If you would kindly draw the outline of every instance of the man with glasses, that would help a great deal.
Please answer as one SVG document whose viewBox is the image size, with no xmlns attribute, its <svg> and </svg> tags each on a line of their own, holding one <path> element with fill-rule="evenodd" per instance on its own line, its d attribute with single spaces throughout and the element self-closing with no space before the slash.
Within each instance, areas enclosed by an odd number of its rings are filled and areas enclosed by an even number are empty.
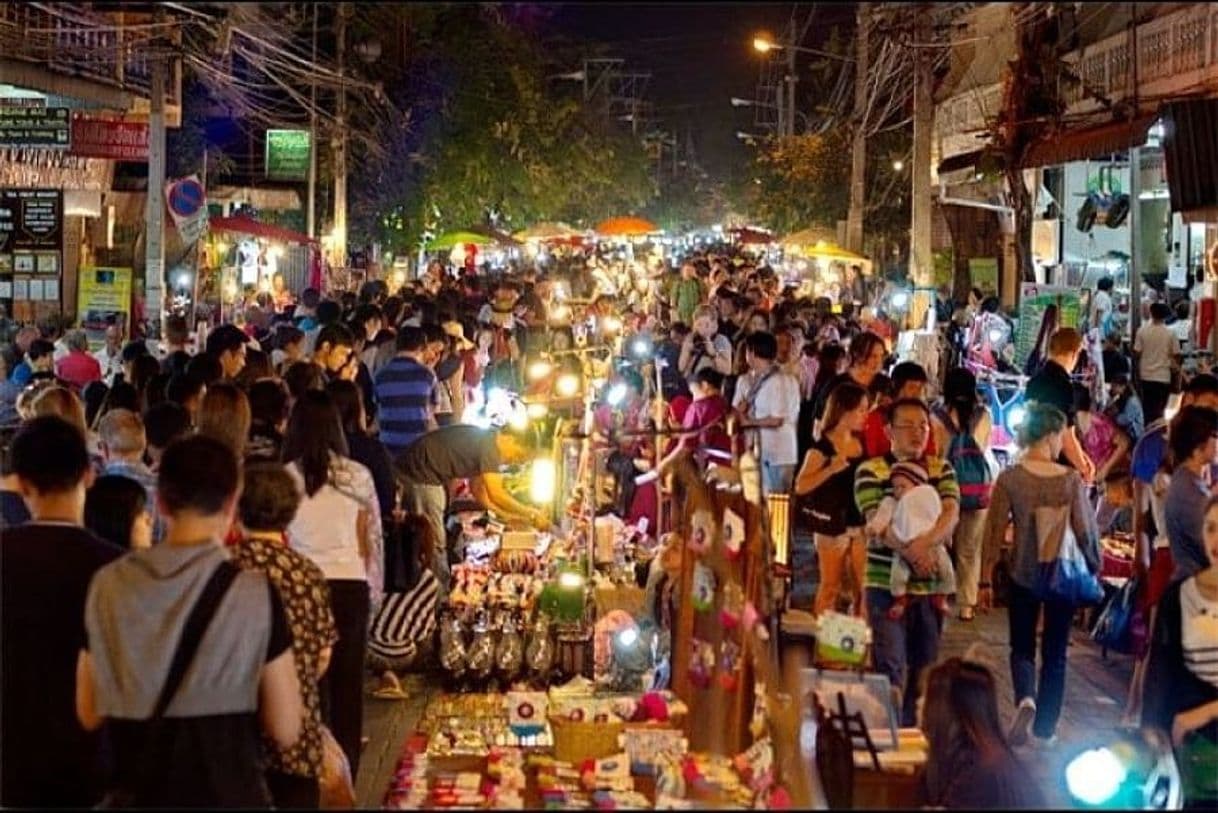
<svg viewBox="0 0 1218 813">
<path fill-rule="evenodd" d="M 915 726 L 918 689 L 923 671 L 937 660 L 943 617 L 932 604 L 931 595 L 942 592 L 940 578 L 936 573 L 936 551 L 950 540 L 959 517 L 959 489 L 953 469 L 942 457 L 923 455 L 931 432 L 930 413 L 925 403 L 916 399 L 901 399 L 894 402 L 888 414 L 886 430 L 891 446 L 889 453 L 860 464 L 855 477 L 855 497 L 859 510 L 869 523 L 885 497 L 893 496 L 892 469 L 899 462 L 915 462 L 928 474 L 928 483 L 938 492 L 942 507 L 937 521 L 931 529 L 910 541 L 898 554 L 899 541 L 888 530 L 882 538 L 868 539 L 867 562 L 864 578 L 866 611 L 873 631 L 874 662 L 878 671 L 889 676 L 904 727 Z M 892 571 L 897 554 L 903 556 L 913 573 L 907 585 L 908 604 L 899 618 L 889 617 L 894 601 L 890 588 Z"/>
</svg>

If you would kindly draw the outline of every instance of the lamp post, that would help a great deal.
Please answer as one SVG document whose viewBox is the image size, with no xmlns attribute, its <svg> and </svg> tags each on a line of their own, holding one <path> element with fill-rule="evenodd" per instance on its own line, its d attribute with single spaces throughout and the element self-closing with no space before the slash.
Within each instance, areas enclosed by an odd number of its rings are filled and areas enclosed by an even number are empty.
<svg viewBox="0 0 1218 813">
<path fill-rule="evenodd" d="M 784 43 L 777 43 L 768 34 L 760 33 L 753 38 L 753 48 L 760 53 L 765 54 L 775 50 L 785 50 L 787 58 L 786 93 L 786 116 L 782 115 L 782 104 L 779 105 L 780 115 L 780 135 L 794 136 L 795 132 L 794 124 L 795 114 L 795 85 L 797 81 L 795 58 L 796 53 L 807 53 L 848 62 L 852 60 L 848 57 L 844 57 L 824 50 L 802 46 L 792 41 Z M 791 33 L 792 40 L 795 34 L 793 29 Z"/>
</svg>

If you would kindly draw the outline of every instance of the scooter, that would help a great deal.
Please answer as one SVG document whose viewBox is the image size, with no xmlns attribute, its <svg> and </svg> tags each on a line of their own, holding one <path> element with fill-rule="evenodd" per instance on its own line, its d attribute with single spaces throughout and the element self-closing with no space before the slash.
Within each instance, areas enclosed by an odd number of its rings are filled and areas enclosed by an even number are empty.
<svg viewBox="0 0 1218 813">
<path fill-rule="evenodd" d="M 1001 373 L 989 368 L 980 368 L 974 371 L 978 382 L 978 391 L 983 397 L 992 417 L 990 447 L 1001 468 L 1005 468 L 1015 456 L 1017 447 L 1015 435 L 1026 416 L 1025 393 L 1029 377 L 1025 375 Z"/>
</svg>

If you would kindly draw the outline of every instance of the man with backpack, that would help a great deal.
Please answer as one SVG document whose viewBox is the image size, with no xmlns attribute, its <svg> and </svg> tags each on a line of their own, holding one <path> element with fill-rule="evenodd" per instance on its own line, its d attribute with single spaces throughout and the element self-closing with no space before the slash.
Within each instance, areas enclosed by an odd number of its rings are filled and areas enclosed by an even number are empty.
<svg viewBox="0 0 1218 813">
<path fill-rule="evenodd" d="M 987 610 L 992 603 L 990 582 L 981 582 L 981 573 L 991 574 L 993 562 L 983 562 L 982 549 L 983 534 L 995 473 L 989 454 L 989 439 L 993 421 L 977 394 L 977 383 L 973 374 L 965 368 L 953 368 L 947 374 L 942 398 L 932 408 L 932 435 L 938 448 L 944 450 L 944 457 L 954 470 L 960 494 L 960 518 L 953 537 L 957 582 L 957 601 L 961 621 L 973 621 L 978 605 Z"/>
</svg>

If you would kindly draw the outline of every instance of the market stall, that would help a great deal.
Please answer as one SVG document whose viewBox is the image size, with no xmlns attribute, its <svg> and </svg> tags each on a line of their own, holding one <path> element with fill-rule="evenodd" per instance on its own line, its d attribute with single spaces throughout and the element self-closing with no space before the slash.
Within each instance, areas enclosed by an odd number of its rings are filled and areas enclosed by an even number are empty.
<svg viewBox="0 0 1218 813">
<path fill-rule="evenodd" d="M 213 311 L 218 317 L 217 324 L 231 318 L 231 310 L 260 293 L 270 294 L 277 310 L 286 306 L 306 287 L 324 288 L 320 242 L 306 235 L 281 227 L 240 216 L 210 218 L 207 237 L 200 258 L 200 265 L 196 279 L 185 278 L 171 281 L 178 296 L 190 295 L 198 311 Z"/>
</svg>

